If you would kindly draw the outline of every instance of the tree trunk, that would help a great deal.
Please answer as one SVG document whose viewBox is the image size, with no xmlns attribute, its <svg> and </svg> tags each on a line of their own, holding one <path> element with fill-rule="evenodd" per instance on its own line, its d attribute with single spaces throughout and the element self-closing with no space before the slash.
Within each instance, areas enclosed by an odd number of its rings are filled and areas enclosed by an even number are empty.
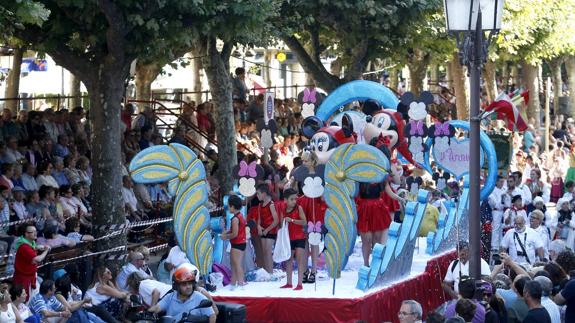
<svg viewBox="0 0 575 323">
<path fill-rule="evenodd" d="M 136 67 L 136 76 L 135 80 L 136 90 L 136 100 L 148 101 L 152 99 L 152 94 L 151 85 L 156 78 L 160 73 L 163 66 L 157 63 L 144 63 L 138 60 Z"/>
<path fill-rule="evenodd" d="M 526 62 L 522 63 L 523 77 L 524 82 L 526 86 L 529 91 L 529 100 L 527 109 L 527 113 L 530 124 L 532 121 L 537 130 L 540 125 L 541 118 L 540 109 L 539 86 L 539 71 L 540 65 L 532 65 Z"/>
<path fill-rule="evenodd" d="M 70 90 L 70 96 L 72 97 L 69 101 L 70 105 L 69 103 L 68 109 L 70 110 L 78 106 L 82 106 L 81 89 L 81 80 L 72 73 L 70 73 L 70 78 L 69 82 Z"/>
<path fill-rule="evenodd" d="M 396 66 L 397 67 L 392 67 L 389 71 L 389 87 L 394 91 L 398 91 L 399 81 L 399 73 L 398 73 L 400 68 Z"/>
<path fill-rule="evenodd" d="M 21 70 L 21 66 L 23 57 L 24 50 L 21 48 L 14 48 L 13 62 L 12 67 L 9 73 L 6 86 L 5 95 L 6 98 L 19 98 L 19 86 Z M 13 112 L 17 112 L 19 104 L 19 100 L 8 100 L 5 104 L 5 108 L 9 109 Z"/>
<path fill-rule="evenodd" d="M 87 88 L 90 100 L 90 120 L 93 131 L 91 138 L 91 161 L 94 176 L 92 180 L 91 191 L 94 219 L 95 233 L 97 237 L 110 233 L 110 229 L 100 227 L 125 223 L 124 204 L 122 199 L 121 148 L 120 119 L 121 104 L 124 88 L 124 80 L 128 75 L 129 63 L 123 71 L 112 67 L 104 63 L 90 75 L 84 75 L 83 81 Z M 97 250 L 105 250 L 126 244 L 125 235 L 120 235 L 110 239 L 105 239 L 99 242 L 95 246 Z"/>
<path fill-rule="evenodd" d="M 194 48 L 191 53 L 192 53 L 192 57 L 198 57 L 193 59 L 192 63 L 193 77 L 193 92 L 195 92 L 194 98 L 193 98 L 198 105 L 203 102 L 202 95 L 202 75 L 201 71 L 203 67 L 202 65 L 202 61 L 201 57 L 202 53 L 198 48 Z"/>
<path fill-rule="evenodd" d="M 521 81 L 521 76 L 519 72 L 519 68 L 518 64 L 514 63 L 512 63 L 510 73 L 511 82 L 511 86 L 514 86 L 516 90 L 522 84 Z"/>
<path fill-rule="evenodd" d="M 469 116 L 469 97 L 468 90 L 469 88 L 468 83 L 469 81 L 466 73 L 466 69 L 460 64 L 459 59 L 457 53 L 454 53 L 449 63 L 450 67 L 451 77 L 453 81 L 453 87 L 455 92 L 456 100 L 456 104 L 457 114 L 456 118 L 459 120 L 468 120 Z"/>
<path fill-rule="evenodd" d="M 408 63 L 410 83 L 410 90 L 417 98 L 423 92 L 424 88 L 424 81 L 426 77 L 427 69 L 430 58 L 428 54 L 425 54 L 422 50 L 415 48 L 412 55 L 408 59 Z"/>
<path fill-rule="evenodd" d="M 565 58 L 565 62 L 568 80 L 569 98 L 569 109 L 571 117 L 575 116 L 575 56 L 571 55 Z"/>
<path fill-rule="evenodd" d="M 295 36 L 281 38 L 286 44 L 296 55 L 300 64 L 306 73 L 311 74 L 317 85 L 328 93 L 332 91 L 344 82 L 344 81 L 337 76 L 330 74 L 319 60 L 319 53 L 313 57 L 309 54 Z"/>
<path fill-rule="evenodd" d="M 503 90 L 506 91 L 508 90 L 509 82 L 509 71 L 510 71 L 508 62 L 504 61 L 501 66 L 501 85 Z"/>
<path fill-rule="evenodd" d="M 264 66 L 262 66 L 262 73 L 263 79 L 267 86 L 270 87 L 272 86 L 272 80 L 270 67 L 272 59 L 272 55 L 270 50 L 266 49 L 264 51 Z"/>
<path fill-rule="evenodd" d="M 229 44 L 225 45 L 221 54 L 217 51 L 215 38 L 208 40 L 206 45 L 207 55 L 203 59 L 203 65 L 205 69 L 215 107 L 216 133 L 218 140 L 218 177 L 222 194 L 226 194 L 232 190 L 233 186 L 233 169 L 237 162 L 237 158 L 234 117 L 232 103 L 232 83 L 229 74 L 229 67 L 227 63 L 229 58 L 226 48 Z"/>
<path fill-rule="evenodd" d="M 488 58 L 485 68 L 485 72 L 484 76 L 485 80 L 486 91 L 489 102 L 493 102 L 497 95 L 498 95 L 498 91 L 496 81 L 496 63 Z"/>
<path fill-rule="evenodd" d="M 429 81 L 430 85 L 428 90 L 435 93 L 436 92 L 440 92 L 439 81 L 439 65 L 437 64 L 432 64 L 429 69 L 430 70 L 430 74 Z"/>
<path fill-rule="evenodd" d="M 562 81 L 561 68 L 563 61 L 563 57 L 559 57 L 549 61 L 549 65 L 551 70 L 551 74 L 553 86 L 553 109 L 556 115 L 559 111 L 559 97 L 561 97 L 562 93 L 563 82 Z"/>
</svg>

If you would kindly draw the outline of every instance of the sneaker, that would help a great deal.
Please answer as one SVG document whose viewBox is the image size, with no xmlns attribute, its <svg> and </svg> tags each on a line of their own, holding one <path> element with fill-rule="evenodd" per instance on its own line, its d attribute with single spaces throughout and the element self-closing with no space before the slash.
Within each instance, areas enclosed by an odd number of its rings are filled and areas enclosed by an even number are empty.
<svg viewBox="0 0 575 323">
<path fill-rule="evenodd" d="M 299 284 L 292 290 L 303 290 L 303 286 L 300 284 Z"/>
</svg>

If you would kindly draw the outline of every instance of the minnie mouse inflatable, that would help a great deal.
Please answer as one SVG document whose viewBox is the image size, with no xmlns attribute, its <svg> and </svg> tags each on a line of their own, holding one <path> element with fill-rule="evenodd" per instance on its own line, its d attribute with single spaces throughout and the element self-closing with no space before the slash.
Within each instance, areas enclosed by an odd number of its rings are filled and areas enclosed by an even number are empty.
<svg viewBox="0 0 575 323">
<path fill-rule="evenodd" d="M 391 152 L 396 149 L 398 151 L 412 164 L 417 165 L 413 160 L 406 140 L 404 136 L 404 128 L 405 124 L 402 117 L 401 113 L 387 109 L 382 109 L 378 102 L 372 100 L 368 100 L 363 103 L 362 110 L 364 114 L 366 114 L 367 125 L 365 126 L 363 134 L 366 143 L 374 145 L 377 141 L 387 137 L 389 142 L 388 147 Z"/>
</svg>

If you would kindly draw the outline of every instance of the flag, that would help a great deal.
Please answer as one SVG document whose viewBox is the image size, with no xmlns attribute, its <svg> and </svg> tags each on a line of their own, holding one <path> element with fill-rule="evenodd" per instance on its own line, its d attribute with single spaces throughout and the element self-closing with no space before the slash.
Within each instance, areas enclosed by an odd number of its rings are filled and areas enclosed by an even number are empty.
<svg viewBox="0 0 575 323">
<path fill-rule="evenodd" d="M 503 92 L 485 109 L 486 112 L 493 111 L 497 113 L 499 118 L 506 118 L 508 122 L 508 128 L 513 131 L 513 126 L 515 125 L 519 131 L 524 131 L 527 129 L 527 125 L 521 116 L 519 110 L 510 97 Z"/>
</svg>

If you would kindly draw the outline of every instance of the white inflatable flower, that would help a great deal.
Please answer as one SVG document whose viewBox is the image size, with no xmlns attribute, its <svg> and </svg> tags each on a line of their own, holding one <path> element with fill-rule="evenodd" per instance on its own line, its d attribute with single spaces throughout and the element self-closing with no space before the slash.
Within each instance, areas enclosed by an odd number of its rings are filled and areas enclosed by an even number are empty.
<svg viewBox="0 0 575 323">
<path fill-rule="evenodd" d="M 272 134 L 271 130 L 267 129 L 263 129 L 261 132 L 261 143 L 262 147 L 266 148 L 270 148 L 273 147 L 273 143 Z"/>
<path fill-rule="evenodd" d="M 410 137 L 409 148 L 408 148 L 411 153 L 413 154 L 421 152 L 424 150 L 423 143 L 423 137 L 415 136 L 414 137 Z"/>
<path fill-rule="evenodd" d="M 313 103 L 303 103 L 302 106 L 301 114 L 304 119 L 315 115 L 315 104 Z"/>
<path fill-rule="evenodd" d="M 433 148 L 439 152 L 443 152 L 447 150 L 449 147 L 449 137 L 436 137 L 434 140 L 434 146 Z"/>
<path fill-rule="evenodd" d="M 310 245 L 314 245 L 315 246 L 320 244 L 321 242 L 321 233 L 317 232 L 310 232 L 308 236 L 308 241 Z"/>
<path fill-rule="evenodd" d="M 322 184 L 322 179 L 319 177 L 307 177 L 304 181 L 304 185 L 302 189 L 305 196 L 312 198 L 316 198 L 322 196 L 324 192 L 324 188 Z"/>
<path fill-rule="evenodd" d="M 425 103 L 421 102 L 411 102 L 409 106 L 408 114 L 411 120 L 423 120 L 426 118 L 427 114 L 426 107 Z"/>
<path fill-rule="evenodd" d="M 243 177 L 239 179 L 239 185 L 238 189 L 241 194 L 246 197 L 248 197 L 252 196 L 256 193 L 255 180 L 254 178 L 249 178 Z"/>
</svg>

